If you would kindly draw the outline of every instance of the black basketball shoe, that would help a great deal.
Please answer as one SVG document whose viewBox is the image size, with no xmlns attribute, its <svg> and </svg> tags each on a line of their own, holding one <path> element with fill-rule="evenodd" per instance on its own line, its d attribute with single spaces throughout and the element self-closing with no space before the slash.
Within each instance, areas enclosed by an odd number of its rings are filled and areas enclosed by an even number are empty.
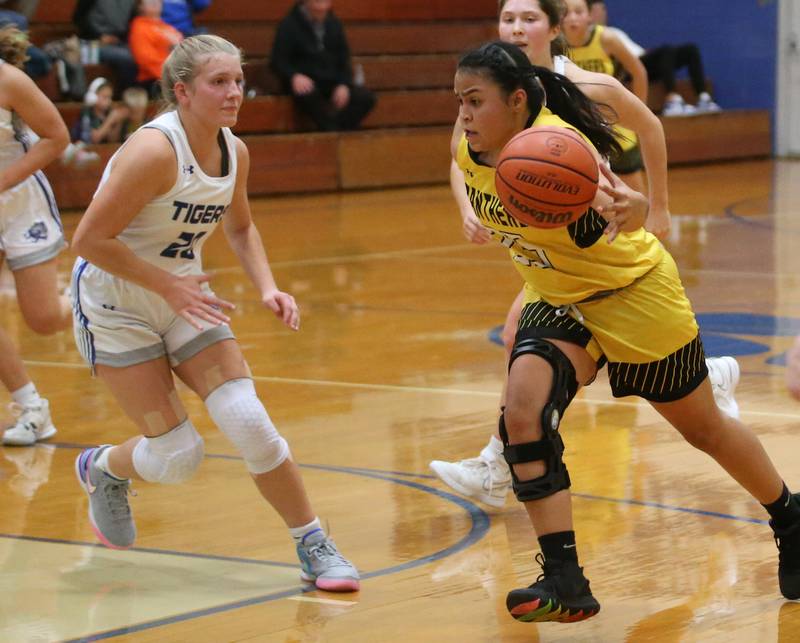
<svg viewBox="0 0 800 643">
<path fill-rule="evenodd" d="M 526 622 L 539 622 L 554 621 L 564 623 L 576 622 L 587 619 L 598 613 L 601 607 L 591 593 L 588 580 L 584 577 L 582 568 L 575 563 L 555 560 L 546 561 L 540 552 L 536 556 L 536 561 L 542 568 L 543 572 L 534 583 L 527 588 L 513 590 L 508 594 L 506 602 L 508 610 L 515 619 Z"/>
<path fill-rule="evenodd" d="M 800 599 L 800 521 L 785 529 L 777 529 L 773 525 L 771 520 L 770 525 L 773 529 L 775 541 L 779 550 L 779 560 L 778 573 L 780 590 L 785 598 L 792 600 Z M 795 502 L 800 501 L 800 494 L 793 494 Z"/>
</svg>

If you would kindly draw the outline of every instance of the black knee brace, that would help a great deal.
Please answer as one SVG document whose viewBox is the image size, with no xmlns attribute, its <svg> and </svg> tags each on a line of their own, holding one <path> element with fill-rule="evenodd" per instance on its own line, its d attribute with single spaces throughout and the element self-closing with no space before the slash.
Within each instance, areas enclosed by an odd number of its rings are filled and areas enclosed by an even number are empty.
<svg viewBox="0 0 800 643">
<path fill-rule="evenodd" d="M 547 497 L 559 491 L 570 487 L 570 481 L 567 469 L 562 459 L 564 444 L 558 430 L 561 417 L 576 393 L 578 386 L 575 370 L 570 361 L 558 347 L 547 341 L 536 338 L 519 340 L 513 348 L 509 363 L 509 367 L 518 356 L 526 354 L 532 354 L 544 358 L 553 368 L 553 382 L 549 398 L 542 411 L 541 422 L 543 437 L 537 441 L 520 444 L 510 445 L 502 413 L 499 422 L 499 432 L 504 445 L 504 456 L 511 469 L 513 489 L 518 500 L 523 501 L 535 500 Z M 546 471 L 542 476 L 529 481 L 520 481 L 514 471 L 513 465 L 536 461 L 545 461 Z"/>
</svg>

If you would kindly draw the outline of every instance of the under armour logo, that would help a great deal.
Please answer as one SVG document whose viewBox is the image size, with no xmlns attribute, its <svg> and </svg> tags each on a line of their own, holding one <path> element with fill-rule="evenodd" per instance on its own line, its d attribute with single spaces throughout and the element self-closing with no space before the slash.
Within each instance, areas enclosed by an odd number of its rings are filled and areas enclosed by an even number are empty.
<svg viewBox="0 0 800 643">
<path fill-rule="evenodd" d="M 192 165 L 184 165 L 182 169 L 183 173 L 186 174 L 193 174 L 194 172 L 194 166 Z"/>
</svg>

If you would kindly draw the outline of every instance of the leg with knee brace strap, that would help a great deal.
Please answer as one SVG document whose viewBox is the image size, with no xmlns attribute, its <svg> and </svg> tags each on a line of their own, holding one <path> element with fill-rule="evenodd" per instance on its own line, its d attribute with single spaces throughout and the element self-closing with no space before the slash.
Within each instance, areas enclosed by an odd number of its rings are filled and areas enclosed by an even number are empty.
<svg viewBox="0 0 800 643">
<path fill-rule="evenodd" d="M 235 446 L 242 456 L 250 473 L 256 475 L 269 472 L 281 465 L 289 456 L 289 449 L 286 441 L 277 431 L 257 395 L 251 379 L 242 378 L 227 381 L 214 390 L 205 400 L 206 406 L 214 422 Z"/>
<path fill-rule="evenodd" d="M 204 452 L 203 440 L 190 421 L 186 420 L 165 434 L 155 437 L 145 437 L 136 444 L 132 454 L 133 466 L 141 478 L 150 482 L 169 484 L 175 484 L 187 481 L 194 473 L 202 461 Z"/>
<path fill-rule="evenodd" d="M 504 456 L 511 469 L 513 489 L 518 500 L 523 501 L 535 500 L 547 497 L 559 491 L 570 487 L 569 473 L 562 459 L 564 448 L 563 441 L 558 431 L 560 420 L 577 391 L 578 386 L 574 367 L 568 358 L 556 345 L 538 338 L 519 340 L 515 345 L 510 358 L 509 367 L 517 357 L 526 354 L 536 355 L 546 360 L 553 368 L 553 380 L 549 398 L 542 411 L 541 424 L 543 434 L 542 439 L 532 442 L 510 445 L 503 414 L 499 421 L 499 432 L 504 445 Z M 547 469 L 541 477 L 521 482 L 515 474 L 513 465 L 543 460 Z"/>
</svg>

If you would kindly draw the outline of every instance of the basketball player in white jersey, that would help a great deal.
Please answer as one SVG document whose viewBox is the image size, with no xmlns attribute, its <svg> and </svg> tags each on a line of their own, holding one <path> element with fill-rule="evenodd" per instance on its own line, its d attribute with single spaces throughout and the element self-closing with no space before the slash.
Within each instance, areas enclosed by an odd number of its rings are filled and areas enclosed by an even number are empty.
<svg viewBox="0 0 800 643">
<path fill-rule="evenodd" d="M 133 544 L 136 532 L 127 498 L 131 478 L 165 484 L 186 482 L 203 461 L 203 442 L 176 394 L 173 373 L 202 398 L 213 421 L 239 451 L 260 493 L 281 515 L 295 541 L 304 579 L 328 591 L 357 591 L 359 574 L 327 537 L 309 503 L 296 463 L 291 459 L 287 442 L 277 431 L 257 395 L 247 365 L 223 312 L 233 306 L 213 295 L 200 260 L 203 243 L 221 221 L 226 237 L 265 305 L 293 330 L 299 329 L 299 312 L 293 297 L 277 288 L 259 235 L 251 219 L 246 182 L 249 169 L 248 148 L 230 132 L 241 106 L 243 81 L 240 52 L 232 43 L 215 36 L 204 35 L 185 39 L 173 49 L 163 68 L 162 91 L 169 109 L 134 133 L 110 160 L 97 191 L 74 236 L 74 249 L 79 255 L 73 271 L 74 328 L 79 350 L 142 433 L 120 445 L 87 449 L 76 459 L 76 474 L 90 500 L 89 519 L 98 538 L 110 548 L 128 548 Z"/>
<path fill-rule="evenodd" d="M 671 217 L 668 206 L 666 145 L 662 126 L 658 118 L 638 98 L 610 76 L 584 70 L 556 51 L 561 51 L 560 22 L 566 9 L 562 0 L 499 0 L 499 35 L 502 40 L 516 45 L 524 51 L 532 64 L 550 69 L 574 82 L 583 93 L 598 104 L 610 107 L 618 121 L 635 132 L 639 138 L 648 175 L 650 206 L 646 229 L 662 239 L 669 231 Z M 429 465 L 441 480 L 460 493 L 473 497 L 493 506 L 503 506 L 511 486 L 511 475 L 502 453 L 502 444 L 496 432 L 478 456 L 458 461 L 433 460 Z M 733 417 L 738 417 L 738 406 L 733 395 L 740 376 L 738 363 L 732 356 L 706 359 L 715 400 L 720 408 Z M 482 225 L 472 209 L 464 184 L 464 175 L 456 164 L 451 163 L 451 187 L 462 217 L 463 231 L 467 239 L 478 244 L 486 243 L 490 238 L 488 230 Z M 521 291 L 508 311 L 501 337 L 507 353 L 513 345 L 522 304 Z M 454 142 L 460 140 L 463 132 L 458 123 L 454 130 Z M 501 407 L 505 396 L 504 392 L 501 396 Z"/>
<path fill-rule="evenodd" d="M 56 108 L 21 69 L 28 44 L 25 35 L 12 26 L 0 28 L 0 263 L 5 260 L 14 277 L 17 297 L 23 317 L 30 328 L 40 334 L 52 334 L 67 327 L 71 319 L 68 298 L 59 295 L 57 277 L 57 256 L 66 245 L 58 212 L 50 186 L 41 170 L 59 157 L 69 142 L 68 131 Z M 0 326 L 0 380 L 12 396 L 12 410 L 17 416 L 16 422 L 2 434 L 3 445 L 28 446 L 52 436 L 57 432 L 51 420 L 48 401 L 40 396 L 27 374 L 20 356 L 7 333 Z"/>
</svg>

